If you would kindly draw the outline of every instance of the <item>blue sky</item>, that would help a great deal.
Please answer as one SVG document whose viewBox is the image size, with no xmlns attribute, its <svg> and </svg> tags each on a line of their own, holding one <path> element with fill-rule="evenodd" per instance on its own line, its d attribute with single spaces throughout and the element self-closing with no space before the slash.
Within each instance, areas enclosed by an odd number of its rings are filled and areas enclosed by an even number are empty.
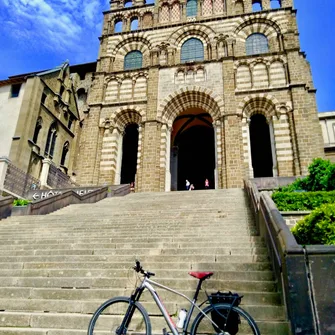
<svg viewBox="0 0 335 335">
<path fill-rule="evenodd" d="M 2 25 L 0 36 L 0 79 L 4 79 L 8 76 L 18 74 L 48 69 L 56 66 L 68 59 L 72 65 L 80 63 L 95 61 L 97 57 L 103 15 L 101 11 L 109 9 L 109 0 L 0 0 L 0 21 Z M 305 51 L 311 64 L 315 87 L 318 89 L 317 96 L 318 107 L 319 111 L 326 111 L 335 110 L 335 67 L 333 63 L 331 53 L 335 51 L 334 23 L 335 17 L 335 0 L 295 0 L 295 6 L 298 10 L 298 21 L 302 51 Z"/>
</svg>

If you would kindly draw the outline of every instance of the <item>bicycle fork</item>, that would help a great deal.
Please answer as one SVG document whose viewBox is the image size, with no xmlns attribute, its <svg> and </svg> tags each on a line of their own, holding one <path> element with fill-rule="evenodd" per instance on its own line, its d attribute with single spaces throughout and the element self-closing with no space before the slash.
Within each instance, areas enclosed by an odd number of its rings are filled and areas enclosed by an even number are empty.
<svg viewBox="0 0 335 335">
<path fill-rule="evenodd" d="M 129 305 L 126 312 L 125 316 L 122 321 L 121 325 L 119 327 L 116 331 L 116 335 L 121 335 L 126 334 L 127 331 L 132 318 L 135 311 L 135 303 L 138 301 L 144 290 L 144 287 L 140 286 L 142 287 L 136 289 L 135 293 L 131 295 Z"/>
</svg>

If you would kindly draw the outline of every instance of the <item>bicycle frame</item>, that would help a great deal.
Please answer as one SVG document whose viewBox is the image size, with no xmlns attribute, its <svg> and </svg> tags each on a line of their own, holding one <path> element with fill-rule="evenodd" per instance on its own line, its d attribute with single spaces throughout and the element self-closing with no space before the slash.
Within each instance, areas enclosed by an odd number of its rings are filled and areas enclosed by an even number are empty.
<svg viewBox="0 0 335 335">
<path fill-rule="evenodd" d="M 182 334 L 186 335 L 192 314 L 195 308 L 199 311 L 215 326 L 220 329 L 202 310 L 196 303 L 200 289 L 201 289 L 202 280 L 199 281 L 196 291 L 192 300 L 185 295 L 175 290 L 154 281 L 146 277 L 145 277 L 134 295 L 134 299 L 138 301 L 144 289 L 147 289 L 151 294 L 153 298 L 165 319 L 173 335 L 178 335 L 180 334 L 177 327 L 175 323 L 170 316 L 167 310 L 159 296 L 153 286 L 156 286 L 180 296 L 187 300 L 191 305 L 191 306 L 187 314 L 185 322 L 183 327 Z"/>
</svg>

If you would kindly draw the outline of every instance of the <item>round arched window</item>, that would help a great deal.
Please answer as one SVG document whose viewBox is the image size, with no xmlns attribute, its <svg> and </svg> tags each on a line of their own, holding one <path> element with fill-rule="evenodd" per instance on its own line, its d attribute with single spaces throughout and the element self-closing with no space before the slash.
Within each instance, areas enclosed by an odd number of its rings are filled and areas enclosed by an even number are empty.
<svg viewBox="0 0 335 335">
<path fill-rule="evenodd" d="M 267 53 L 269 50 L 267 37 L 264 35 L 260 33 L 254 33 L 247 38 L 246 43 L 246 54 L 249 55 L 259 54 L 263 53 Z"/>
<path fill-rule="evenodd" d="M 114 33 L 118 33 L 122 32 L 122 27 L 123 23 L 121 19 L 117 19 L 115 22 L 114 27 Z"/>
<path fill-rule="evenodd" d="M 191 38 L 184 42 L 184 43 L 181 48 L 181 63 L 184 63 L 190 61 L 200 61 L 204 60 L 204 49 L 203 44 L 200 39 L 195 38 Z"/>
<path fill-rule="evenodd" d="M 130 69 L 137 69 L 142 67 L 142 63 L 143 57 L 141 52 L 137 50 L 136 51 L 132 51 L 128 53 L 125 57 L 124 62 L 124 68 L 125 70 Z"/>
</svg>

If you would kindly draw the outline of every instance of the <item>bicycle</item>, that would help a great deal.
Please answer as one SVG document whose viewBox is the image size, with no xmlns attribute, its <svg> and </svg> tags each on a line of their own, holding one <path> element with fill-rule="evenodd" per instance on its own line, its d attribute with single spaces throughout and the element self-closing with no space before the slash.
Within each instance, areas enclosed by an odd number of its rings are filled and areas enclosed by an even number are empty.
<svg viewBox="0 0 335 335">
<path fill-rule="evenodd" d="M 214 274 L 213 272 L 189 272 L 189 274 L 199 280 L 194 296 L 192 300 L 185 295 L 173 289 L 149 279 L 156 274 L 144 270 L 137 260 L 133 269 L 144 276 L 141 282 L 130 297 L 116 297 L 108 300 L 99 307 L 93 315 L 90 321 L 87 335 L 106 334 L 124 335 L 127 334 L 139 334 L 152 335 L 151 321 L 147 311 L 139 301 L 144 289 L 148 290 L 162 314 L 173 335 L 177 335 L 218 334 L 223 335 L 248 334 L 261 335 L 256 323 L 250 315 L 238 306 L 242 297 L 237 294 L 216 294 L 209 296 L 206 291 L 207 299 L 197 306 L 198 296 L 203 282 Z M 179 320 L 178 327 L 172 319 L 153 286 L 166 290 L 182 297 L 191 304 L 188 312 L 184 311 L 185 320 Z M 192 322 L 189 333 L 189 326 L 194 309 L 197 309 L 199 312 Z M 168 335 L 166 328 L 159 328 L 163 330 L 163 335 Z M 220 302 L 220 296 L 224 302 Z M 209 305 L 202 309 L 205 304 Z M 238 325 L 234 324 L 238 321 Z"/>
</svg>

